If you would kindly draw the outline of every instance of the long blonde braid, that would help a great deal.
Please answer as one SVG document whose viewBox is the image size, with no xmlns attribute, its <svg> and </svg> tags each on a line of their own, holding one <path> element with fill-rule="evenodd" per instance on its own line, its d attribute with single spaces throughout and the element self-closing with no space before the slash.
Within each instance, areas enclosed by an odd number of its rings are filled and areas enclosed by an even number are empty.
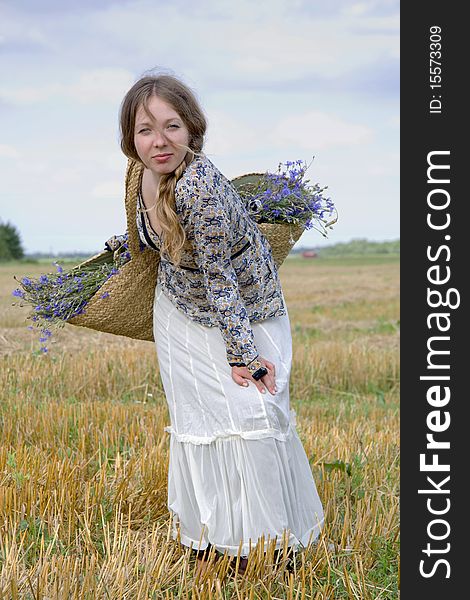
<svg viewBox="0 0 470 600">
<path fill-rule="evenodd" d="M 188 152 L 183 160 L 173 173 L 160 176 L 155 203 L 147 209 L 142 209 L 147 212 L 155 211 L 157 220 L 161 225 L 163 235 L 160 250 L 161 254 L 167 254 L 172 263 L 179 265 L 182 257 L 182 250 L 186 241 L 186 235 L 176 212 L 175 192 L 176 184 L 189 164 L 192 162 L 194 156 L 201 156 L 201 152 L 196 152 L 187 148 Z"/>
</svg>

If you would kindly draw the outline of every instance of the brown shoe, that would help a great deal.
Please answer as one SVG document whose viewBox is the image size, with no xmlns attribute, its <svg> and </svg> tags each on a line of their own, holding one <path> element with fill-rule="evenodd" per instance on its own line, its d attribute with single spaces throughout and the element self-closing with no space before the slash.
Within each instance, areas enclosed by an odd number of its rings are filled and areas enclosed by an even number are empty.
<svg viewBox="0 0 470 600">
<path fill-rule="evenodd" d="M 205 573 L 208 568 L 210 564 L 214 564 L 218 562 L 223 556 L 223 555 L 215 549 L 215 554 L 213 558 L 210 558 L 209 555 L 212 549 L 212 545 L 209 543 L 206 549 L 197 551 L 193 550 L 196 556 L 195 575 L 197 576 L 201 576 Z"/>
<path fill-rule="evenodd" d="M 238 574 L 243 575 L 245 574 L 247 568 L 248 558 L 242 557 L 240 557 L 238 567 L 238 571 L 237 571 L 236 567 L 237 561 L 237 557 L 234 557 L 231 561 L 231 567 L 235 575 L 238 572 Z"/>
<path fill-rule="evenodd" d="M 293 573 L 295 572 L 294 565 L 294 557 L 291 551 L 288 551 L 287 555 L 287 559 L 285 563 L 285 569 L 286 573 Z M 278 564 L 279 564 L 284 560 L 282 557 L 283 555 L 281 550 L 279 549 L 278 549 L 274 551 L 274 562 Z"/>
</svg>

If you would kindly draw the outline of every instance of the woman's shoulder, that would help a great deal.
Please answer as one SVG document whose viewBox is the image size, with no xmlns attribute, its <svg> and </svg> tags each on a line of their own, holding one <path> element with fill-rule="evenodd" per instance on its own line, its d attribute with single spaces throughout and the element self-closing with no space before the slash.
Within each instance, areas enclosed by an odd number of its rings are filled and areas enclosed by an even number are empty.
<svg viewBox="0 0 470 600">
<path fill-rule="evenodd" d="M 190 197 L 194 198 L 204 194 L 212 194 L 215 192 L 220 192 L 224 180 L 224 176 L 209 158 L 205 154 L 201 153 L 195 157 L 191 163 L 187 166 L 179 180 L 177 182 L 175 188 L 175 196 L 181 199 Z"/>
</svg>

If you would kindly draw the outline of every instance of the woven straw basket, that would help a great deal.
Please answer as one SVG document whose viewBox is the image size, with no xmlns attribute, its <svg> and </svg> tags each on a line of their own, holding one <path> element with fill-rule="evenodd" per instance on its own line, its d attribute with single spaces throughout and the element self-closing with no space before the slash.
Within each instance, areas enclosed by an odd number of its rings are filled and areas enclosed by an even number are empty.
<svg viewBox="0 0 470 600">
<path fill-rule="evenodd" d="M 295 243 L 303 233 L 304 229 L 301 225 L 296 225 L 288 223 L 257 223 L 258 228 L 267 239 L 271 247 L 274 260 L 278 268 L 280 267 L 289 253 Z M 251 173 L 234 178 L 231 182 L 238 191 L 249 191 L 255 187 L 264 174 L 260 173 Z"/>
<path fill-rule="evenodd" d="M 136 214 L 137 198 L 143 172 L 143 166 L 135 161 L 129 160 L 126 174 L 125 199 L 129 250 L 132 258 L 120 268 L 118 273 L 107 280 L 87 303 L 85 312 L 68 320 L 69 324 L 141 340 L 154 341 L 153 332 L 153 305 L 160 254 L 154 250 L 145 247 L 141 252 L 136 222 Z M 259 223 L 258 227 L 270 243 L 276 264 L 279 268 L 293 246 L 303 232 L 303 227 L 286 224 L 279 224 Z M 82 263 L 77 267 L 88 266 L 92 264 L 110 260 L 111 253 L 105 250 Z M 236 178 L 232 182 L 235 187 L 253 182 L 261 174 L 250 174 Z M 104 292 L 110 293 L 106 298 L 100 298 Z"/>
</svg>

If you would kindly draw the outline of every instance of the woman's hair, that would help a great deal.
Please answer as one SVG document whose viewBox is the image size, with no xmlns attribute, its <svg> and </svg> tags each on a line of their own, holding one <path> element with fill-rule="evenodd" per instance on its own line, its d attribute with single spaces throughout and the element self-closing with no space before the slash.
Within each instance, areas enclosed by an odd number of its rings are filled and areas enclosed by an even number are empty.
<svg viewBox="0 0 470 600">
<path fill-rule="evenodd" d="M 174 76 L 165 75 L 147 75 L 138 80 L 127 93 L 121 105 L 120 116 L 121 149 L 128 158 L 141 162 L 134 144 L 134 133 L 136 114 L 141 106 L 151 118 L 148 106 L 149 100 L 154 96 L 158 96 L 172 107 L 182 119 L 189 132 L 189 139 L 188 146 L 177 144 L 181 148 L 185 148 L 187 152 L 181 164 L 172 173 L 161 175 L 158 188 L 155 209 L 157 218 L 165 234 L 162 241 L 161 252 L 167 252 L 173 264 L 180 264 L 182 249 L 186 240 L 185 232 L 179 221 L 175 208 L 175 186 L 185 169 L 202 150 L 207 126 L 206 118 L 192 90 Z"/>
</svg>

